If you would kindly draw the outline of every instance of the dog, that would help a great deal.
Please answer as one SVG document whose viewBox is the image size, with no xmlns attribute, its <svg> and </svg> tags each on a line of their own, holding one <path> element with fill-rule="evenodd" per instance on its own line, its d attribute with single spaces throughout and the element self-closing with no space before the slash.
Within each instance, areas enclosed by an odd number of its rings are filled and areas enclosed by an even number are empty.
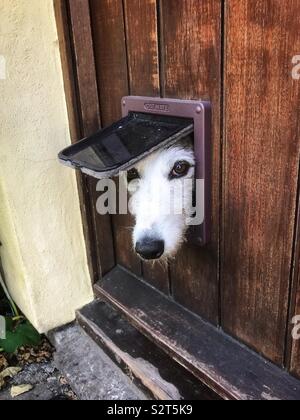
<svg viewBox="0 0 300 420">
<path fill-rule="evenodd" d="M 130 210 L 136 220 L 133 230 L 133 245 L 136 252 L 143 260 L 154 260 L 166 261 L 175 256 L 180 247 L 185 240 L 188 227 L 187 220 L 194 213 L 193 202 L 193 181 L 195 177 L 195 157 L 193 149 L 193 141 L 190 136 L 173 145 L 154 152 L 127 171 L 127 186 L 130 196 Z"/>
</svg>

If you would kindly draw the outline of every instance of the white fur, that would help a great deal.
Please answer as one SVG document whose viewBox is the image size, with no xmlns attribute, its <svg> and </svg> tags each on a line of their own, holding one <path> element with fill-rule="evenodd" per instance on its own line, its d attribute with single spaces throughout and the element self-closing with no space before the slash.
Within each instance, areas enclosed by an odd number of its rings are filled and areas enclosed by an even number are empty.
<svg viewBox="0 0 300 420">
<path fill-rule="evenodd" d="M 133 232 L 133 239 L 134 245 L 144 237 L 147 236 L 155 239 L 164 240 L 165 244 L 165 252 L 161 258 L 168 258 L 174 256 L 184 240 L 187 229 L 186 218 L 192 215 L 192 204 L 193 184 L 191 181 L 187 184 L 185 180 L 194 178 L 195 171 L 194 167 L 195 163 L 195 159 L 192 145 L 186 146 L 178 144 L 166 149 L 159 150 L 135 165 L 140 175 L 140 179 L 133 181 L 128 185 L 128 189 L 131 194 L 130 206 L 136 222 Z M 183 178 L 169 179 L 169 175 L 177 161 L 187 161 L 191 166 L 189 171 Z"/>
</svg>

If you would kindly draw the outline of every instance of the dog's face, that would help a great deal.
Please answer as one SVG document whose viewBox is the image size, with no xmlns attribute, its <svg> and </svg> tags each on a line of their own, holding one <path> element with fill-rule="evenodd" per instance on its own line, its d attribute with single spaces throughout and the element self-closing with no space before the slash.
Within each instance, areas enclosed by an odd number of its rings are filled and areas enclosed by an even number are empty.
<svg viewBox="0 0 300 420">
<path fill-rule="evenodd" d="M 187 227 L 187 218 L 192 215 L 193 210 L 193 181 L 195 173 L 195 160 L 191 138 L 187 138 L 185 141 L 168 148 L 160 150 L 150 155 L 127 172 L 128 184 L 128 189 L 131 194 L 130 207 L 135 219 L 135 224 L 133 232 L 133 241 L 135 250 L 140 257 L 147 260 L 165 259 L 174 256 L 185 238 Z"/>
</svg>

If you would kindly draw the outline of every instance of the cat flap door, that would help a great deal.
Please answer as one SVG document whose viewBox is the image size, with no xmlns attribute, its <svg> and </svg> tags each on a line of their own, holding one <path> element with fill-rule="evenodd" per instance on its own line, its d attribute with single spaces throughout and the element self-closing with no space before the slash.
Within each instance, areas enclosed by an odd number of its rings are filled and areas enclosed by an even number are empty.
<svg viewBox="0 0 300 420">
<path fill-rule="evenodd" d="M 200 198 L 202 219 L 197 226 L 192 226 L 189 230 L 192 234 L 193 241 L 200 245 L 204 245 L 209 241 L 211 218 L 211 104 L 205 101 L 197 100 L 185 100 L 129 96 L 123 98 L 121 104 L 123 118 L 111 125 L 67 148 L 58 155 L 61 163 L 81 171 L 86 174 L 99 179 L 112 177 L 118 175 L 120 171 L 125 171 L 154 151 L 172 145 L 189 135 L 193 138 L 196 163 L 195 174 L 196 184 L 200 186 Z"/>
<path fill-rule="evenodd" d="M 188 118 L 183 118 L 164 115 L 153 115 L 140 112 L 133 112 L 129 111 L 128 115 L 108 127 L 103 129 L 71 146 L 62 151 L 59 155 L 60 162 L 66 165 L 80 170 L 84 173 L 99 179 L 104 178 L 108 178 L 117 175 L 121 171 L 125 170 L 154 151 L 162 147 L 170 146 L 188 135 L 193 133 L 193 120 Z"/>
</svg>

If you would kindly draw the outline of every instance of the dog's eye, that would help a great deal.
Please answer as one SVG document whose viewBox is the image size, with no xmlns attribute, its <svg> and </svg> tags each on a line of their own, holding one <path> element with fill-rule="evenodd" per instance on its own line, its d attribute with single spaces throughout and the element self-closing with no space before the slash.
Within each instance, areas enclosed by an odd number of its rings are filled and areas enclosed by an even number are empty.
<svg viewBox="0 0 300 420">
<path fill-rule="evenodd" d="M 128 182 L 132 181 L 136 179 L 139 179 L 140 177 L 138 170 L 135 168 L 133 168 L 127 171 L 127 180 Z"/>
<path fill-rule="evenodd" d="M 185 176 L 188 172 L 190 168 L 190 164 L 188 162 L 184 161 L 179 161 L 177 162 L 176 162 L 170 174 L 170 178 L 172 179 L 175 178 L 179 178 Z"/>
</svg>

